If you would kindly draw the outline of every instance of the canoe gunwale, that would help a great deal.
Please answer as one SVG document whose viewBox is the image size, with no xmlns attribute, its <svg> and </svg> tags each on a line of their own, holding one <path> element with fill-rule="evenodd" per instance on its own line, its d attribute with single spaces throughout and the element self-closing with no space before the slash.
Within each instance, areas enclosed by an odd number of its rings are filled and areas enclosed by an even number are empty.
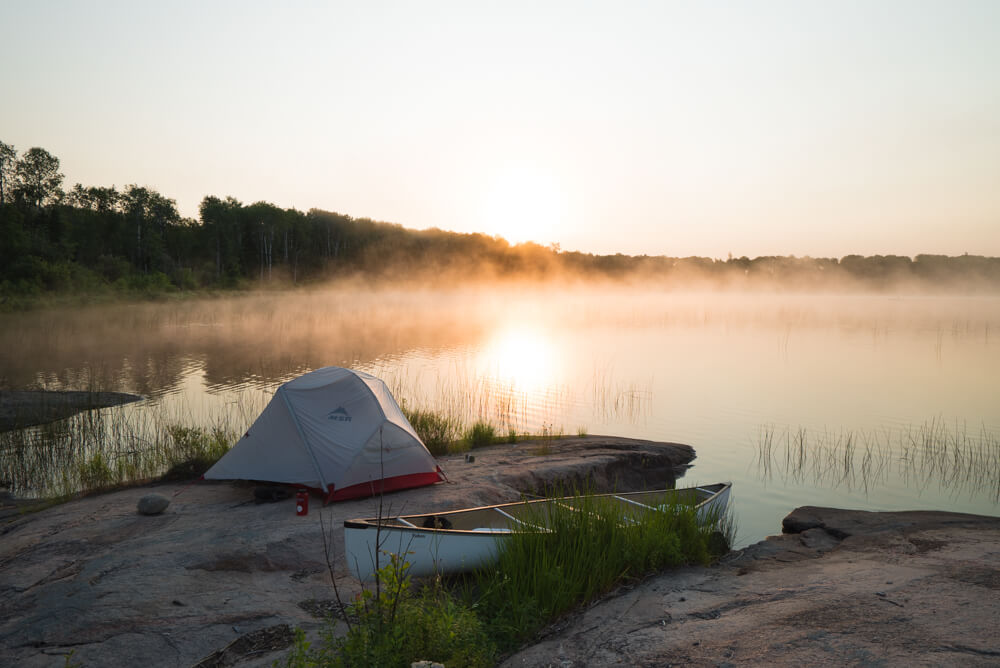
<svg viewBox="0 0 1000 668">
<path fill-rule="evenodd" d="M 536 504 L 554 504 L 579 512 L 586 512 L 571 501 L 577 496 L 534 499 L 448 511 L 388 516 L 381 518 L 344 520 L 345 557 L 349 568 L 363 583 L 377 577 L 378 554 L 406 554 L 407 573 L 416 577 L 445 573 L 458 573 L 486 567 L 496 562 L 503 544 L 516 534 L 552 534 L 554 529 L 538 526 L 519 517 L 520 512 L 506 512 L 515 508 L 523 509 Z M 620 505 L 644 512 L 663 511 L 668 504 L 682 505 L 695 511 L 701 521 L 717 516 L 716 511 L 727 506 L 731 483 L 716 483 L 695 487 L 586 495 L 611 500 Z M 489 520 L 487 516 L 504 516 L 506 527 Z M 636 524 L 632 518 L 626 517 L 622 529 Z M 457 518 L 466 513 L 480 513 L 477 517 Z M 453 528 L 452 519 L 463 528 Z"/>
<path fill-rule="evenodd" d="M 545 527 L 539 527 L 506 513 L 504 509 L 514 507 L 551 502 L 572 510 L 578 510 L 564 502 L 578 497 L 552 497 L 458 509 L 449 511 L 411 514 L 378 518 L 351 519 L 344 521 L 344 529 L 380 529 L 390 531 L 399 531 L 456 535 L 466 535 L 489 536 L 504 535 L 515 532 L 508 529 L 498 529 L 494 531 L 487 531 L 468 529 L 449 529 L 438 527 L 424 527 L 412 524 L 408 519 L 424 517 L 447 517 L 455 514 L 487 510 L 497 510 L 510 520 L 524 527 L 526 531 L 546 533 L 552 531 Z M 659 508 L 627 498 L 629 494 L 694 491 L 699 492 L 710 492 L 708 496 L 692 506 L 696 511 L 712 503 L 731 488 L 732 483 L 716 483 L 718 484 L 677 489 L 606 493 L 593 495 L 596 498 L 605 498 L 617 500 L 656 512 Z M 404 525 L 387 524 L 392 521 L 404 522 Z M 705 488 L 719 485 L 719 489 L 713 491 Z"/>
</svg>

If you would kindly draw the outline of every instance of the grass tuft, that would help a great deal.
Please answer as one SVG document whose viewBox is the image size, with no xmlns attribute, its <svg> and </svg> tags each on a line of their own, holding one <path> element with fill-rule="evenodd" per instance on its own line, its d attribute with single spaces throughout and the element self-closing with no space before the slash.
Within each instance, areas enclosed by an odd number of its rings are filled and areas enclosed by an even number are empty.
<svg viewBox="0 0 1000 668">
<path fill-rule="evenodd" d="M 404 402 L 401 407 L 409 422 L 430 452 L 437 457 L 452 451 L 451 445 L 456 439 L 458 428 L 456 421 L 440 413 L 427 410 L 409 410 Z"/>
<path fill-rule="evenodd" d="M 478 421 L 464 433 L 463 440 L 472 448 L 483 447 L 491 445 L 495 443 L 497 439 L 496 431 L 494 427 L 486 422 Z"/>
<path fill-rule="evenodd" d="M 581 495 L 571 499 L 535 504 L 534 513 L 521 518 L 525 523 L 552 528 L 550 532 L 515 533 L 503 544 L 497 566 L 447 580 L 437 578 L 419 587 L 411 586 L 405 555 L 389 555 L 390 563 L 377 570 L 375 589 L 364 589 L 343 615 L 348 627 L 346 635 L 336 638 L 332 620 L 318 645 L 310 645 L 300 632 L 285 665 L 291 668 L 314 666 L 409 666 L 413 661 L 428 660 L 456 666 L 490 666 L 500 653 L 514 650 L 563 614 L 597 598 L 621 584 L 672 567 L 693 563 L 706 564 L 728 551 L 734 531 L 729 515 L 699 521 L 695 508 L 674 502 L 657 509 L 623 506 L 601 496 Z"/>
<path fill-rule="evenodd" d="M 542 628 L 570 610 L 595 599 L 622 583 L 683 564 L 706 564 L 727 551 L 733 536 L 732 522 L 726 517 L 713 518 L 701 524 L 693 507 L 680 504 L 669 504 L 658 511 L 628 510 L 602 496 L 582 495 L 565 504 L 555 502 L 538 506 L 536 518 L 523 518 L 528 523 L 551 527 L 551 533 L 516 533 L 505 543 L 497 567 L 476 573 L 469 591 L 476 592 L 477 599 L 467 601 L 483 613 L 491 635 L 502 651 L 513 650 Z"/>
</svg>

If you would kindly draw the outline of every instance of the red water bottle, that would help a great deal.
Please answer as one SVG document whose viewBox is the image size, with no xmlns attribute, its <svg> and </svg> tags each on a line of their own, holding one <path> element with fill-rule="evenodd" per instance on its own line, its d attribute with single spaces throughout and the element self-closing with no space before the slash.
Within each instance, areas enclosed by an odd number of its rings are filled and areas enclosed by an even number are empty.
<svg viewBox="0 0 1000 668">
<path fill-rule="evenodd" d="M 309 497 L 308 490 L 301 489 L 296 492 L 296 514 L 299 516 L 304 516 L 308 514 L 308 505 Z"/>
</svg>

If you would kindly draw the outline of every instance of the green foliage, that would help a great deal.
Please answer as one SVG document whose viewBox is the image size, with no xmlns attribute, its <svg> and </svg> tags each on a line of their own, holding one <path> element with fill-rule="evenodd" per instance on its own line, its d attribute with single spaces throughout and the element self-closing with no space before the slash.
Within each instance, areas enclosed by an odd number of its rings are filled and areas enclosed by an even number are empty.
<svg viewBox="0 0 1000 668">
<path fill-rule="evenodd" d="M 551 455 L 553 442 L 563 437 L 562 429 L 555 431 L 553 425 L 543 425 L 539 439 L 539 443 L 531 453 L 538 456 Z"/>
<path fill-rule="evenodd" d="M 306 638 L 305 632 L 300 628 L 295 628 L 295 636 L 290 650 L 285 660 L 285 667 L 290 668 L 319 668 L 330 665 L 333 660 L 332 656 L 322 652 L 322 648 L 315 648 Z M 272 665 L 277 666 L 277 661 Z"/>
<path fill-rule="evenodd" d="M 64 177 L 59 171 L 60 163 L 59 159 L 40 147 L 34 147 L 27 150 L 16 163 L 14 168 L 13 191 L 14 200 L 30 206 L 39 207 L 56 199 L 61 193 L 59 187 Z"/>
<path fill-rule="evenodd" d="M 515 648 L 538 630 L 571 609 L 602 595 L 624 581 L 635 579 L 650 573 L 685 564 L 709 562 L 712 556 L 709 549 L 713 534 L 726 522 L 723 518 L 701 525 L 693 507 L 680 504 L 669 505 L 658 511 L 626 510 L 605 498 L 586 495 L 575 498 L 568 504 L 540 504 L 536 511 L 539 517 L 524 517 L 526 522 L 552 528 L 550 533 L 516 533 L 504 544 L 497 567 L 476 574 L 468 591 L 475 592 L 477 610 L 482 611 L 488 631 L 503 651 Z"/>
<path fill-rule="evenodd" d="M 446 666 L 493 666 L 496 654 L 495 645 L 487 633 L 485 626 L 472 607 L 465 605 L 438 582 L 424 586 L 419 594 L 405 602 L 400 611 L 400 624 L 408 629 L 407 638 L 408 647 L 406 665 L 418 660 L 430 660 L 442 663 Z"/>
<path fill-rule="evenodd" d="M 407 571 L 409 566 L 400 555 L 390 554 L 388 563 L 376 572 L 376 589 L 366 588 L 348 607 L 348 617 L 354 620 L 343 637 L 335 637 L 329 627 L 318 645 L 314 646 L 306 641 L 304 634 L 298 631 L 292 650 L 286 661 L 288 668 L 310 668 L 314 666 L 326 666 L 339 668 L 377 666 L 405 668 L 415 661 L 430 660 L 449 666 L 484 667 L 494 665 L 495 649 L 480 620 L 471 609 L 465 606 L 437 583 L 429 584 L 414 594 Z"/>
<path fill-rule="evenodd" d="M 173 445 L 168 451 L 167 455 L 170 468 L 164 477 L 169 478 L 184 478 L 203 474 L 230 449 L 230 443 L 234 440 L 233 436 L 220 428 L 206 429 L 185 427 L 178 425 L 171 425 L 166 428 Z"/>
<path fill-rule="evenodd" d="M 155 271 L 144 274 L 134 273 L 119 279 L 114 283 L 118 290 L 149 295 L 155 295 L 170 292 L 176 290 L 169 277 L 160 271 Z"/>
<path fill-rule="evenodd" d="M 446 281 L 474 274 L 489 279 L 543 279 L 570 276 L 602 279 L 653 278 L 663 283 L 772 288 L 779 286 L 802 290 L 854 287 L 884 291 L 910 290 L 920 286 L 931 291 L 997 291 L 1000 287 L 1000 258 L 967 255 L 950 257 L 936 255 L 823 258 L 772 257 L 715 259 L 703 257 L 604 256 L 561 251 L 556 243 L 547 248 L 531 242 L 512 246 L 502 238 L 437 230 L 410 230 L 399 225 L 315 209 L 305 213 L 260 201 L 247 205 L 233 198 L 204 197 L 199 209 L 200 220 L 181 219 L 175 201 L 147 187 L 130 184 L 123 188 L 75 185 L 64 194 L 58 158 L 41 148 L 30 148 L 19 157 L 13 147 L 0 141 L 0 304 L 4 308 L 22 308 L 48 293 L 119 291 L 137 297 L 158 296 L 170 291 L 214 287 L 242 289 L 259 285 L 280 286 L 364 273 L 368 279 Z"/>
<path fill-rule="evenodd" d="M 85 489 L 94 490 L 107 488 L 118 482 L 102 452 L 98 452 L 82 462 L 79 466 L 78 472 L 81 483 Z"/>
<path fill-rule="evenodd" d="M 430 452 L 436 456 L 447 454 L 451 443 L 455 440 L 458 429 L 456 422 L 442 414 L 424 410 L 410 410 L 404 403 L 401 407 L 409 422 Z"/>
<path fill-rule="evenodd" d="M 488 446 L 496 442 L 497 437 L 495 429 L 492 425 L 479 421 L 466 431 L 462 439 L 472 448 Z"/>
<path fill-rule="evenodd" d="M 409 565 L 401 555 L 388 554 L 389 562 L 377 570 L 375 587 L 367 587 L 347 608 L 348 633 L 337 638 L 332 619 L 318 643 L 310 644 L 300 630 L 285 665 L 289 668 L 376 666 L 405 667 L 418 660 L 432 660 L 448 666 L 491 666 L 500 652 L 513 650 L 565 612 L 596 599 L 621 583 L 681 564 L 705 563 L 727 551 L 733 532 L 728 516 L 711 518 L 701 525 L 693 507 L 680 503 L 668 504 L 656 510 L 620 505 L 603 496 L 581 495 L 565 503 L 536 504 L 534 512 L 522 518 L 526 523 L 551 527 L 551 532 L 515 533 L 503 545 L 498 566 L 452 580 L 447 588 L 439 577 L 416 589 L 407 573 Z"/>
<path fill-rule="evenodd" d="M 510 428 L 508 431 L 507 439 L 507 443 L 512 444 L 516 444 L 518 440 L 518 435 L 516 429 Z"/>
</svg>

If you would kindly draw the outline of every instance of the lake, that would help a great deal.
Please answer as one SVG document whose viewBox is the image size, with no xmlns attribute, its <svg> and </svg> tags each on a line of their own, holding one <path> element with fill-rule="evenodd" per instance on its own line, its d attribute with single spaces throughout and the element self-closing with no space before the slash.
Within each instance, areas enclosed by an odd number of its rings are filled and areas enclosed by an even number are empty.
<svg viewBox="0 0 1000 668">
<path fill-rule="evenodd" d="M 826 505 L 877 510 L 938 509 L 997 515 L 1000 496 L 1000 296 L 833 295 L 672 292 L 646 286 L 461 288 L 450 290 L 373 290 L 345 283 L 323 291 L 261 294 L 213 299 L 50 310 L 0 316 L 0 385 L 7 388 L 100 389 L 140 393 L 149 399 L 121 410 L 189 426 L 229 425 L 244 431 L 281 382 L 327 364 L 359 368 L 385 379 L 397 398 L 411 407 L 442 411 L 469 423 L 485 419 L 505 431 L 606 434 L 692 444 L 699 454 L 683 483 L 733 480 L 739 545 L 780 531 L 780 518 L 799 505 Z M 19 478 L 14 486 L 30 493 L 33 482 Z"/>
</svg>

